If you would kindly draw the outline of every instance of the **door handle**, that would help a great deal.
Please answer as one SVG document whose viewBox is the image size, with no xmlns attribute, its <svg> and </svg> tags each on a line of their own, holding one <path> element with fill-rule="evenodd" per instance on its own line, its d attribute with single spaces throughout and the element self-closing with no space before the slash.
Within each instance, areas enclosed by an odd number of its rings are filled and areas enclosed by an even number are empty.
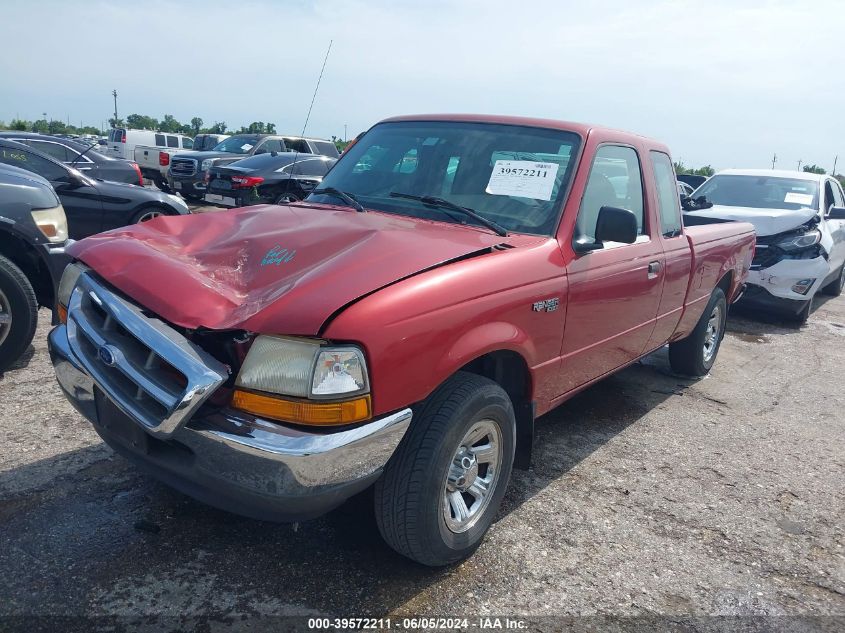
<svg viewBox="0 0 845 633">
<path fill-rule="evenodd" d="M 661 269 L 661 264 L 657 261 L 653 261 L 648 264 L 648 278 L 653 279 L 657 277 Z"/>
</svg>

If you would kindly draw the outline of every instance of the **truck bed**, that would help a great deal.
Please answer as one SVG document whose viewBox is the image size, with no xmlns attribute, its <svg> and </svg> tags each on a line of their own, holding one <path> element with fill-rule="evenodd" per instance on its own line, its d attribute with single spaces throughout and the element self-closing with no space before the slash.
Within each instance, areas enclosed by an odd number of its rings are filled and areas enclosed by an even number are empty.
<svg viewBox="0 0 845 633">
<path fill-rule="evenodd" d="M 722 221 L 714 221 L 708 218 L 695 218 L 695 222 L 687 223 L 691 216 L 684 216 L 685 226 L 684 230 L 691 249 L 691 271 L 683 315 L 673 339 L 682 338 L 691 332 L 702 313 L 713 289 L 719 281 L 720 272 L 724 270 L 733 270 L 732 282 L 725 292 L 729 304 L 739 296 L 742 286 L 738 280 L 742 279 L 752 260 L 756 236 L 753 225 L 744 222 Z M 735 247 L 740 241 L 740 248 Z"/>
</svg>

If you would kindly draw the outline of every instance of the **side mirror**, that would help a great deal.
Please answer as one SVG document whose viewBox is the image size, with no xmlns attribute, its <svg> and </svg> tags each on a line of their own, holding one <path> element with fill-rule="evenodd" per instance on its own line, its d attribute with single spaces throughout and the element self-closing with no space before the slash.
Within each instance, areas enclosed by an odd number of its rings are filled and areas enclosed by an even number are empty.
<svg viewBox="0 0 845 633">
<path fill-rule="evenodd" d="M 603 241 L 611 241 L 631 244 L 636 242 L 638 235 L 637 220 L 633 212 L 629 210 L 610 206 L 602 206 L 597 219 L 595 240 L 591 241 L 587 238 L 580 238 L 573 242 L 573 249 L 578 253 L 585 253 L 603 248 Z"/>
<path fill-rule="evenodd" d="M 830 206 L 828 214 L 826 218 L 836 220 L 845 220 L 845 207 Z"/>
<path fill-rule="evenodd" d="M 604 206 L 600 209 L 597 221 L 595 238 L 597 242 L 611 241 L 631 244 L 637 241 L 638 234 L 637 221 L 634 213 L 630 210 L 608 206 Z"/>
<path fill-rule="evenodd" d="M 690 211 L 701 210 L 710 208 L 714 205 L 707 200 L 705 196 L 700 196 L 696 198 L 692 198 L 688 196 L 681 196 L 681 206 L 684 211 Z"/>
</svg>

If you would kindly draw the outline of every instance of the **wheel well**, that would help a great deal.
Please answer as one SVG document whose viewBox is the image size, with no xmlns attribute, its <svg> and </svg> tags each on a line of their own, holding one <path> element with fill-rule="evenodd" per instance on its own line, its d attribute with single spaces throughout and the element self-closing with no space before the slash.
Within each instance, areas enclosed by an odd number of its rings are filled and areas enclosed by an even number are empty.
<svg viewBox="0 0 845 633">
<path fill-rule="evenodd" d="M 725 295 L 729 303 L 730 299 L 729 293 L 733 283 L 733 279 L 734 273 L 732 270 L 728 270 L 719 281 L 716 286 L 717 287 L 722 289 Z"/>
<path fill-rule="evenodd" d="M 509 396 L 513 404 L 516 421 L 516 452 L 514 466 L 525 470 L 529 467 L 533 441 L 533 431 L 535 412 L 534 402 L 530 399 L 531 389 L 531 375 L 524 358 L 514 351 L 500 350 L 483 355 L 466 364 L 461 370 L 486 377 L 499 384 Z"/>
<path fill-rule="evenodd" d="M 0 254 L 14 263 L 24 274 L 32 286 L 39 304 L 44 307 L 52 308 L 54 303 L 54 293 L 52 281 L 49 272 L 33 247 L 25 242 L 5 232 L 0 232 Z"/>
</svg>

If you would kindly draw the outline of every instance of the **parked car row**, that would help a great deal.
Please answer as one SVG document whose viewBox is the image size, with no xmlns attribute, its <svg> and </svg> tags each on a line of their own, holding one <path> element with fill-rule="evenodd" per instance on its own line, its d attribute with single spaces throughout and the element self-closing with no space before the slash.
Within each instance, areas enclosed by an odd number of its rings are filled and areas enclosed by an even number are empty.
<svg viewBox="0 0 845 633">
<path fill-rule="evenodd" d="M 181 215 L 189 213 L 188 207 L 181 198 L 155 190 L 121 182 L 108 180 L 98 177 L 100 172 L 94 169 L 86 173 L 37 150 L 33 146 L 0 137 L 0 163 L 14 166 L 38 174 L 50 183 L 58 195 L 68 219 L 68 232 L 71 239 L 80 239 L 110 229 L 148 220 L 159 215 Z M 114 159 L 103 158 L 107 161 Z"/>
<path fill-rule="evenodd" d="M 210 172 L 212 168 L 219 167 L 253 156 L 285 153 L 323 155 L 334 159 L 338 159 L 339 153 L 334 143 L 320 139 L 266 134 L 237 134 L 223 140 L 211 150 L 204 151 L 182 152 L 171 159 L 167 175 L 170 188 L 191 199 L 202 199 L 207 192 Z"/>
</svg>

